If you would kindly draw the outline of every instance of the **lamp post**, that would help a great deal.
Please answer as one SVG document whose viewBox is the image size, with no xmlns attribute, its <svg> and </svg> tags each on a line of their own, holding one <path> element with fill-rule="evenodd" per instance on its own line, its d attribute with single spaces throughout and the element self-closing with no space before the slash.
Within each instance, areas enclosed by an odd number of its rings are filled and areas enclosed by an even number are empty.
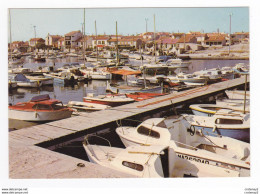
<svg viewBox="0 0 260 194">
<path fill-rule="evenodd" d="M 146 34 L 147 32 L 147 24 L 148 18 L 145 18 L 146 24 Z"/>
</svg>

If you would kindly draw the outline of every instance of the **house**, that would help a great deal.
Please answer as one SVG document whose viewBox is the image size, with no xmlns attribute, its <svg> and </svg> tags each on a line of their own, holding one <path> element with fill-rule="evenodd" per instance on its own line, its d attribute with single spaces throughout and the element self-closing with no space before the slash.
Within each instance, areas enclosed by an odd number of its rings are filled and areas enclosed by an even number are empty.
<svg viewBox="0 0 260 194">
<path fill-rule="evenodd" d="M 235 33 L 231 35 L 232 41 L 234 43 L 248 42 L 249 38 L 249 32 L 235 32 Z"/>
<path fill-rule="evenodd" d="M 154 37 L 154 32 L 147 32 L 142 34 L 142 38 L 146 40 L 151 39 L 155 38 Z"/>
<path fill-rule="evenodd" d="M 206 40 L 205 41 L 206 45 L 211 46 L 226 46 L 227 41 L 226 36 L 226 35 L 215 33 L 217 34 L 207 34 Z"/>
<path fill-rule="evenodd" d="M 29 45 L 30 47 L 34 47 L 38 46 L 43 45 L 45 44 L 45 40 L 41 38 L 33 38 L 29 40 Z"/>
<path fill-rule="evenodd" d="M 183 33 L 171 33 L 169 36 L 173 39 L 179 39 L 185 34 Z"/>
<path fill-rule="evenodd" d="M 103 47 L 108 46 L 108 41 L 110 38 L 110 37 L 105 35 L 105 36 L 103 35 L 99 35 L 101 36 L 94 36 L 92 40 L 92 47 L 94 48 L 98 47 L 99 48 L 105 48 Z"/>
<path fill-rule="evenodd" d="M 58 48 L 63 50 L 64 48 L 65 50 L 65 39 L 66 38 L 62 37 L 58 40 L 57 44 L 58 42 Z"/>
<path fill-rule="evenodd" d="M 197 50 L 201 50 L 202 48 L 203 47 L 199 44 L 198 44 L 196 36 L 191 34 L 185 34 L 179 39 L 178 40 L 176 46 L 179 50 L 185 50 L 183 51 L 193 50 L 193 51 Z"/>
<path fill-rule="evenodd" d="M 126 48 L 124 49 L 134 48 L 138 48 L 136 49 L 140 48 L 141 45 L 142 47 L 143 40 L 142 42 L 142 37 L 140 36 L 123 36 L 119 39 L 113 38 L 112 40 L 112 38 L 108 40 L 108 46 L 113 48 L 117 47 L 116 46 L 118 40 L 118 47 L 123 49 Z"/>
<path fill-rule="evenodd" d="M 10 49 L 15 50 L 13 49 L 18 49 L 25 43 L 22 41 L 15 41 L 10 44 Z"/>
<path fill-rule="evenodd" d="M 77 45 L 79 39 L 82 37 L 82 34 L 80 30 L 76 31 L 73 31 L 66 34 L 65 33 L 64 39 L 65 37 L 65 47 L 68 48 L 73 48 L 78 47 L 78 43 Z"/>
<path fill-rule="evenodd" d="M 175 48 L 178 41 L 178 39 L 175 39 L 168 37 L 164 38 L 160 38 L 160 39 L 156 41 L 156 43 L 158 46 L 158 48 L 164 50 L 162 51 L 166 51 L 172 49 L 174 46 Z"/>
<path fill-rule="evenodd" d="M 58 48 L 58 40 L 62 37 L 59 35 L 51 35 L 48 33 L 47 37 L 45 39 L 45 45 L 47 46 L 54 47 Z"/>
<path fill-rule="evenodd" d="M 85 47 L 85 49 L 92 48 L 92 41 L 94 37 L 95 36 L 89 36 L 85 35 L 85 36 L 80 38 L 78 41 L 78 47 L 84 48 L 83 47 L 83 43 Z"/>
</svg>

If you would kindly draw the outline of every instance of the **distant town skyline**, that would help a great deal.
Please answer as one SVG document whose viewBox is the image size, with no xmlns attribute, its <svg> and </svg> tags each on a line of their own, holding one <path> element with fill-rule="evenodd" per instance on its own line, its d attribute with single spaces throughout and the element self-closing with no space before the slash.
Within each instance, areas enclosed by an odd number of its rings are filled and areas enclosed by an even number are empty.
<svg viewBox="0 0 260 194">
<path fill-rule="evenodd" d="M 147 23 L 147 32 L 154 32 L 154 14 L 155 16 L 156 32 L 182 32 L 186 33 L 190 31 L 198 31 L 208 33 L 217 31 L 222 32 L 229 33 L 230 14 L 232 14 L 232 25 L 231 32 L 249 32 L 249 7 L 230 7 L 216 8 L 212 7 L 210 8 L 85 8 L 86 35 L 95 35 L 95 20 L 97 25 L 97 34 L 116 34 L 116 20 L 118 24 L 118 34 L 127 35 L 137 34 L 146 32 L 146 21 Z M 37 38 L 45 38 L 48 33 L 52 35 L 60 35 L 62 36 L 72 31 L 78 30 L 82 31 L 82 26 L 84 19 L 84 8 L 70 9 L 45 9 L 41 8 L 37 9 L 33 8 L 34 9 L 10 9 L 11 17 L 11 21 L 12 41 L 27 41 L 31 38 L 35 37 L 35 29 Z M 9 34 L 8 32 L 8 40 L 10 40 Z"/>
</svg>

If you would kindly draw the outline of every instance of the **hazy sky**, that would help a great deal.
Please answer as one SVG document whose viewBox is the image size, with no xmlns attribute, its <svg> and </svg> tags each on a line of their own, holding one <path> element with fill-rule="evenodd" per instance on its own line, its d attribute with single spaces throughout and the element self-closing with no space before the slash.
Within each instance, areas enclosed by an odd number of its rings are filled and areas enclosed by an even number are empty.
<svg viewBox="0 0 260 194">
<path fill-rule="evenodd" d="M 96 20 L 98 34 L 116 34 L 116 20 L 118 23 L 118 33 L 124 35 L 140 33 L 146 31 L 146 25 L 145 18 L 148 18 L 148 31 L 154 31 L 153 16 L 155 14 L 156 31 L 177 32 L 200 31 L 204 30 L 204 32 L 216 32 L 218 28 L 220 32 L 229 32 L 229 14 L 232 13 L 232 32 L 249 31 L 249 7 L 232 7 L 227 8 L 105 8 L 91 9 L 87 8 L 85 11 L 86 15 L 86 34 L 95 34 L 95 28 L 94 21 Z M 83 22 L 83 8 L 79 9 L 11 9 L 11 19 L 12 41 L 19 40 L 26 41 L 34 37 L 34 30 L 33 26 L 36 26 L 36 31 L 37 37 L 45 38 L 48 33 L 63 35 L 71 31 L 82 29 L 81 25 Z"/>
</svg>

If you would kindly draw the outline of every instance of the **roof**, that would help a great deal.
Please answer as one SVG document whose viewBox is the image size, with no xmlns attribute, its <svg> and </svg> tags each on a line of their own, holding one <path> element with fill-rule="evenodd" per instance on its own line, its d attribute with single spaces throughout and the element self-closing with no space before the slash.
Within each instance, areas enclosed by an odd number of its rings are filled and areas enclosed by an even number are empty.
<svg viewBox="0 0 260 194">
<path fill-rule="evenodd" d="M 191 42 L 192 39 L 197 37 L 193 36 L 195 35 L 185 34 L 187 35 L 184 34 L 180 39 L 179 38 L 177 42 L 180 43 L 185 43 L 183 42 L 187 43 Z"/>
<path fill-rule="evenodd" d="M 221 42 L 225 40 L 225 36 L 220 36 L 222 35 L 218 36 L 210 36 L 204 41 L 209 42 L 220 42 L 221 40 Z"/>
<path fill-rule="evenodd" d="M 29 40 L 32 41 L 41 41 L 45 42 L 45 40 L 41 38 L 33 38 Z"/>
<path fill-rule="evenodd" d="M 136 75 L 141 74 L 141 71 L 135 71 L 125 70 L 121 69 L 121 70 L 112 71 L 111 73 L 113 74 L 126 75 Z"/>
<path fill-rule="evenodd" d="M 61 42 L 65 40 L 65 39 L 66 38 L 62 37 L 57 41 L 60 42 Z"/>
<path fill-rule="evenodd" d="M 165 44 L 176 44 L 178 41 L 178 39 L 166 38 L 162 40 L 162 43 Z"/>
<path fill-rule="evenodd" d="M 82 32 L 79 30 L 77 31 L 73 31 L 66 34 L 64 35 L 67 36 L 71 36 L 77 33 L 78 33 Z"/>
<path fill-rule="evenodd" d="M 96 36 L 92 39 L 95 40 L 109 40 L 110 38 L 111 37 L 103 36 Z"/>
</svg>

